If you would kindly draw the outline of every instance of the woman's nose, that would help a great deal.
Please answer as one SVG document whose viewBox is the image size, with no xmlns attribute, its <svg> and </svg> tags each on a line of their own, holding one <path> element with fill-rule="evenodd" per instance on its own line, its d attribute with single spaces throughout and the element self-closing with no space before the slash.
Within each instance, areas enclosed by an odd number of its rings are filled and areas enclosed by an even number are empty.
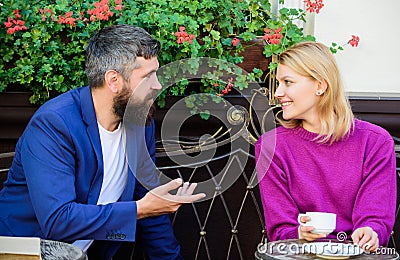
<svg viewBox="0 0 400 260">
<path fill-rule="evenodd" d="M 277 98 L 281 97 L 284 95 L 283 86 L 282 88 L 281 84 L 278 84 L 278 86 L 275 91 L 274 97 Z"/>
</svg>

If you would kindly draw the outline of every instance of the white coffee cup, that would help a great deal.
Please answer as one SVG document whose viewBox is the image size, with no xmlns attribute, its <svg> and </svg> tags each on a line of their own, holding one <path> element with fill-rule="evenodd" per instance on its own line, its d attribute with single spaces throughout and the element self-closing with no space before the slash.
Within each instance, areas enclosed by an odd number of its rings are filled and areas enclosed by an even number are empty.
<svg viewBox="0 0 400 260">
<path fill-rule="evenodd" d="M 312 226 L 315 228 L 310 232 L 315 233 L 323 233 L 328 234 L 334 231 L 336 227 L 336 214 L 332 213 L 320 212 L 306 212 L 306 214 L 299 214 L 298 217 L 298 221 L 301 225 L 306 226 Z M 308 216 L 311 220 L 303 224 L 300 220 L 300 218 L 304 216 Z"/>
</svg>

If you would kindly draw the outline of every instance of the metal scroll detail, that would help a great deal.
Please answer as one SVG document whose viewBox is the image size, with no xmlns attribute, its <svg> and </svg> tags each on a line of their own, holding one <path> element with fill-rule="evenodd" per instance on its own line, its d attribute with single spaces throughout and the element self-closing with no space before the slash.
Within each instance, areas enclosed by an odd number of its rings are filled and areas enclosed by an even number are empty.
<svg viewBox="0 0 400 260">
<path fill-rule="evenodd" d="M 221 113 L 226 117 L 221 122 L 225 125 L 209 135 L 205 135 L 199 138 L 192 137 L 164 139 L 158 143 L 164 145 L 157 149 L 158 168 L 164 176 L 175 178 L 179 177 L 186 181 L 200 183 L 196 190 L 207 193 L 207 200 L 184 207 L 174 214 L 172 221 L 175 233 L 183 248 L 187 249 L 185 257 L 189 259 L 251 259 L 254 251 L 258 244 L 266 241 L 266 234 L 260 195 L 258 188 L 258 179 L 255 169 L 255 162 L 252 147 L 262 134 L 269 130 L 269 127 L 274 127 L 274 119 L 273 110 L 276 106 L 260 111 L 255 103 L 261 101 L 268 105 L 268 90 L 260 88 L 252 91 L 247 108 L 241 105 L 226 105 Z M 187 237 L 187 229 L 194 230 L 196 235 L 192 238 Z M 211 151 L 216 151 L 207 157 L 201 158 L 201 154 L 206 154 Z M 218 241 L 218 248 L 215 247 L 214 241 Z M 188 160 L 178 160 L 182 156 Z M 222 118 L 221 114 L 215 116 Z M 173 116 L 177 115 L 176 110 Z M 248 232 L 252 236 L 247 236 Z M 199 156 L 192 160 L 195 156 Z"/>
<path fill-rule="evenodd" d="M 254 89 L 249 101 L 249 108 L 246 108 L 240 105 L 232 105 L 225 109 L 226 116 L 224 120 L 221 120 L 225 127 L 222 126 L 214 132 L 196 139 L 196 137 L 186 137 L 180 138 L 177 136 L 170 136 L 157 141 L 157 157 L 170 156 L 176 156 L 184 153 L 188 154 L 195 153 L 223 146 L 240 138 L 245 139 L 249 144 L 254 145 L 260 136 L 275 126 L 273 110 L 280 107 L 280 103 L 274 106 L 268 107 L 264 110 L 262 114 L 258 111 L 258 118 L 254 114 L 253 104 L 256 97 L 260 97 L 265 98 L 265 101 L 268 102 L 268 90 L 265 88 L 260 88 L 255 90 Z M 168 124 L 168 120 L 163 122 L 163 124 Z M 207 124 L 206 120 L 203 124 Z"/>
</svg>

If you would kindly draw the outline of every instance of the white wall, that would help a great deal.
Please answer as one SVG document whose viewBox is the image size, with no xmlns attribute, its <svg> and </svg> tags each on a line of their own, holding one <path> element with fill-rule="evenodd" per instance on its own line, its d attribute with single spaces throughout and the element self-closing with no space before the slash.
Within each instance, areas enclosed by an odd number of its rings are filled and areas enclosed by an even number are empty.
<svg viewBox="0 0 400 260">
<path fill-rule="evenodd" d="M 346 87 L 346 89 L 352 96 L 393 96 L 400 97 L 400 0 L 382 0 L 378 1 L 366 0 L 324 0 L 325 6 L 321 9 L 320 13 L 315 15 L 315 30 L 314 34 L 319 41 L 329 46 L 333 42 L 344 44 L 350 39 L 352 34 L 360 36 L 359 46 L 355 49 L 349 45 L 344 46 L 344 51 L 339 52 L 335 55 L 339 64 Z"/>
</svg>

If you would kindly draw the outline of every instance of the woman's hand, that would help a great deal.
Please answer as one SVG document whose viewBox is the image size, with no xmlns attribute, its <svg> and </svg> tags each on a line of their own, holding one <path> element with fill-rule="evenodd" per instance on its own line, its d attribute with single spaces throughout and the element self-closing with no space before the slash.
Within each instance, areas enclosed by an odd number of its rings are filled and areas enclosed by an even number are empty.
<svg viewBox="0 0 400 260">
<path fill-rule="evenodd" d="M 379 244 L 379 241 L 377 233 L 370 227 L 362 227 L 357 229 L 356 229 L 351 236 L 354 243 L 361 247 L 363 250 L 368 251 L 374 251 L 378 248 Z"/>
<path fill-rule="evenodd" d="M 310 232 L 315 228 L 311 226 L 306 226 L 300 225 L 298 229 L 299 240 L 300 239 L 304 239 L 308 241 L 313 241 L 317 239 L 326 237 L 327 235 L 328 234 L 320 233 L 314 233 Z M 301 218 L 300 216 L 300 222 L 304 224 L 310 221 L 310 217 L 306 216 L 302 216 Z"/>
</svg>

